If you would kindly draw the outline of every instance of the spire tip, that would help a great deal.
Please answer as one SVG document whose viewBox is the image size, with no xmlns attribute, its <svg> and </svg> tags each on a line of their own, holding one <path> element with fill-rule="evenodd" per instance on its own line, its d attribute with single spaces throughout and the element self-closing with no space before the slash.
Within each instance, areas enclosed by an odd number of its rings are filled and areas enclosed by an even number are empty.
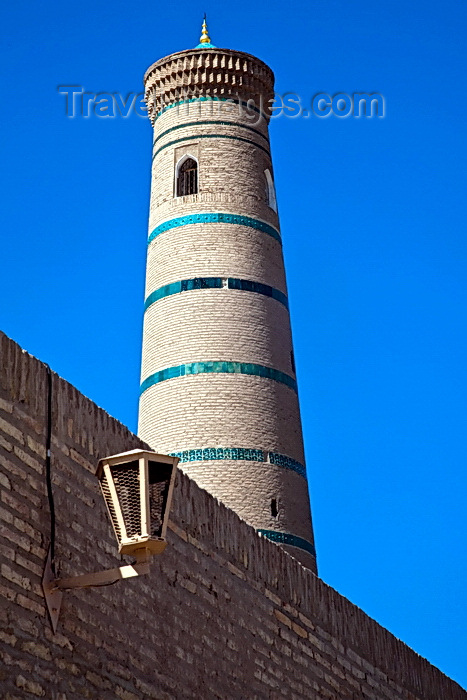
<svg viewBox="0 0 467 700">
<path fill-rule="evenodd" d="M 202 25 L 202 30 L 199 45 L 195 48 L 216 48 L 212 44 L 208 33 L 206 17 L 206 13 L 204 13 L 204 17 Z"/>
</svg>

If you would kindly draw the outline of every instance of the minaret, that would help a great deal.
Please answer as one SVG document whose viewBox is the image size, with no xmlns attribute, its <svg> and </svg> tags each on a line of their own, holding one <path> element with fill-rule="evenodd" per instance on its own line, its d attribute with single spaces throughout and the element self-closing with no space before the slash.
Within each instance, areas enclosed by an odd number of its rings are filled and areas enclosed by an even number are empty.
<svg viewBox="0 0 467 700">
<path fill-rule="evenodd" d="M 182 467 L 194 480 L 267 537 L 281 545 L 315 572 L 316 564 L 304 456 L 281 239 L 270 150 L 267 108 L 273 97 L 274 75 L 268 66 L 254 56 L 234 50 L 216 48 L 210 41 L 205 19 L 198 47 L 175 53 L 156 61 L 145 74 L 145 96 L 154 130 L 139 424 L 139 435 L 159 452 L 178 454 Z"/>
</svg>

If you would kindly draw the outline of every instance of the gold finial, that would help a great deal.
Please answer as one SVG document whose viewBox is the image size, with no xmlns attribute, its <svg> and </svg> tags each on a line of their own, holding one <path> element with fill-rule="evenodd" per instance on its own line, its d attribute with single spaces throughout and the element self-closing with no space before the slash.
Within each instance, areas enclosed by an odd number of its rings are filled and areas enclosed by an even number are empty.
<svg viewBox="0 0 467 700">
<path fill-rule="evenodd" d="M 202 31 L 200 39 L 200 44 L 210 44 L 211 42 L 208 32 L 206 20 L 206 14 L 204 14 L 204 18 L 202 26 Z"/>
</svg>

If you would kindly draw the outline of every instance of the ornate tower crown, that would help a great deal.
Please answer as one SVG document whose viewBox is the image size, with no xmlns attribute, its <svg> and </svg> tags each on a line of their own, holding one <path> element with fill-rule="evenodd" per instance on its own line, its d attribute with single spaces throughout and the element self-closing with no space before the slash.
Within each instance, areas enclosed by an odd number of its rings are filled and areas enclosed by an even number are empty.
<svg viewBox="0 0 467 700">
<path fill-rule="evenodd" d="M 148 116 L 153 124 L 161 112 L 172 105 L 191 99 L 201 98 L 210 99 L 235 99 L 247 102 L 263 112 L 264 116 L 269 119 L 271 105 L 274 98 L 274 74 L 264 62 L 247 53 L 215 47 L 211 42 L 208 33 L 206 19 L 204 19 L 200 41 L 196 48 L 177 52 L 155 62 L 146 72 L 144 77 L 145 91 L 145 98 L 148 108 Z"/>
</svg>

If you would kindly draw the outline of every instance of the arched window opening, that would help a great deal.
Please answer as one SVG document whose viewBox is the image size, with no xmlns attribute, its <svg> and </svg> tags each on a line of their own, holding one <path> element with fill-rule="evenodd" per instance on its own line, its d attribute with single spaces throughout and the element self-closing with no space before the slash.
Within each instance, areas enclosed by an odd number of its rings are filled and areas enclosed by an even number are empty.
<svg viewBox="0 0 467 700">
<path fill-rule="evenodd" d="M 266 181 L 266 201 L 268 205 L 277 213 L 277 206 L 275 188 L 272 176 L 270 171 L 267 168 L 264 172 Z"/>
<path fill-rule="evenodd" d="M 196 160 L 188 156 L 181 164 L 178 168 L 177 177 L 177 185 L 176 190 L 177 196 L 182 196 L 194 194 L 198 193 L 198 166 Z"/>
</svg>

